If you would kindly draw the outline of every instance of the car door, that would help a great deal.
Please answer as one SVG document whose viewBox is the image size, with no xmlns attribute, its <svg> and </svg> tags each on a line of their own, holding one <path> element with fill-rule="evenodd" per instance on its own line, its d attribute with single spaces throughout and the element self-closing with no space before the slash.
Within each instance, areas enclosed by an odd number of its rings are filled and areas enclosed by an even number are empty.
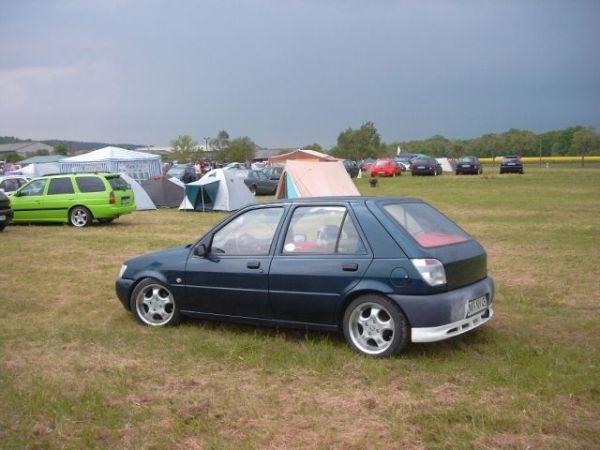
<svg viewBox="0 0 600 450">
<path fill-rule="evenodd" d="M 14 212 L 14 221 L 30 221 L 43 220 L 44 216 L 44 213 L 42 209 L 41 200 L 44 194 L 48 180 L 45 178 L 33 180 L 16 192 L 11 199 L 11 205 Z"/>
<path fill-rule="evenodd" d="M 259 207 L 243 212 L 221 226 L 212 236 L 207 255 L 199 257 L 192 252 L 187 262 L 185 278 L 186 288 L 186 308 L 199 313 L 257 318 L 267 318 L 271 316 L 268 292 L 268 275 L 272 257 L 273 240 L 278 230 L 285 210 L 283 206 Z"/>
<path fill-rule="evenodd" d="M 41 198 L 41 205 L 44 211 L 47 220 L 58 221 L 66 221 L 68 217 L 68 210 L 74 205 L 75 195 L 71 176 L 64 176 L 62 177 L 50 178 L 46 195 Z"/>
<path fill-rule="evenodd" d="M 340 205 L 297 205 L 287 221 L 286 229 L 281 235 L 271 266 L 269 274 L 270 297 L 274 319 L 285 321 L 326 324 L 335 324 L 339 306 L 346 293 L 361 280 L 373 256 L 360 233 L 349 207 Z"/>
</svg>

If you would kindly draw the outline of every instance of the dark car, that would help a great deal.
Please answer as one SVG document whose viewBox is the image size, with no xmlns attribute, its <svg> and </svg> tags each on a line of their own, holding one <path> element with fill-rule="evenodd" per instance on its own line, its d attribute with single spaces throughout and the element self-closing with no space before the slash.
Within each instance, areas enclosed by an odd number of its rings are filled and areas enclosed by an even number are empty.
<svg viewBox="0 0 600 450">
<path fill-rule="evenodd" d="M 455 171 L 456 175 L 465 174 L 482 174 L 483 170 L 482 166 L 479 160 L 476 156 L 463 156 L 459 158 Z"/>
<path fill-rule="evenodd" d="M 523 164 L 521 158 L 518 156 L 505 156 L 501 162 L 500 169 L 500 174 L 509 173 L 516 173 L 523 174 Z"/>
<path fill-rule="evenodd" d="M 191 164 L 175 164 L 167 171 L 166 175 L 169 179 L 173 177 L 178 179 L 187 184 L 198 180 L 198 176 L 194 168 Z"/>
<path fill-rule="evenodd" d="M 354 178 L 358 176 L 359 170 L 359 166 L 355 161 L 349 160 L 345 160 L 344 159 L 343 164 L 347 172 L 351 178 Z"/>
<path fill-rule="evenodd" d="M 0 192 L 0 232 L 4 230 L 5 227 L 9 224 L 13 217 L 13 212 L 10 206 L 10 201 L 8 197 L 2 192 Z"/>
<path fill-rule="evenodd" d="M 436 176 L 442 174 L 442 168 L 438 161 L 434 158 L 426 157 L 416 157 L 411 160 L 410 170 L 412 175 L 431 175 Z"/>
<path fill-rule="evenodd" d="M 244 180 L 244 182 L 248 187 L 253 194 L 258 195 L 271 195 L 275 193 L 279 181 L 269 179 L 265 173 L 261 170 L 250 170 L 247 176 Z"/>
<path fill-rule="evenodd" d="M 273 166 L 275 167 L 271 167 L 264 169 L 264 171 L 268 178 L 272 180 L 279 181 L 283 172 L 283 167 L 281 166 Z"/>
<path fill-rule="evenodd" d="M 418 199 L 393 197 L 362 197 L 358 196 L 288 199 L 249 206 L 233 214 L 194 243 L 141 256 L 124 262 L 116 281 L 116 290 L 121 303 L 143 324 L 154 326 L 174 325 L 184 316 L 306 329 L 342 331 L 350 345 L 360 353 L 381 357 L 401 351 L 409 342 L 433 342 L 459 335 L 480 326 L 491 318 L 495 283 L 487 274 L 487 256 L 482 246 L 458 226 L 428 204 Z"/>
</svg>

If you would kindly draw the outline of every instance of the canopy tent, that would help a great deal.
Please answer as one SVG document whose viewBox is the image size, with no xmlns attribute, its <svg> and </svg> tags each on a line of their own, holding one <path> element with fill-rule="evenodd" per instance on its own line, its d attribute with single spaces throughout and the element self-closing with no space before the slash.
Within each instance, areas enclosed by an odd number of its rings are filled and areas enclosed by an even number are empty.
<svg viewBox="0 0 600 450">
<path fill-rule="evenodd" d="M 148 194 L 139 183 L 132 178 L 128 174 L 120 173 L 121 177 L 129 184 L 134 194 L 136 210 L 153 210 L 157 209 L 154 203 L 151 199 Z"/>
<path fill-rule="evenodd" d="M 233 170 L 214 169 L 203 176 L 200 180 L 185 185 L 185 196 L 181 204 L 179 209 L 184 210 L 209 211 L 215 210 L 224 211 L 233 211 L 256 202 L 254 197 L 244 182 L 243 178 L 237 176 Z"/>
<path fill-rule="evenodd" d="M 80 172 L 103 172 L 125 173 L 137 181 L 150 179 L 153 177 L 161 175 L 161 157 L 157 155 L 129 150 L 117 147 L 108 146 L 91 152 L 63 159 L 59 163 L 61 173 Z"/>
<path fill-rule="evenodd" d="M 297 161 L 287 161 L 276 191 L 276 198 L 283 198 L 317 197 L 322 196 L 343 196 L 347 195 L 352 196 L 361 195 L 352 181 L 341 161 L 335 161 L 324 163 L 316 163 Z"/>
<path fill-rule="evenodd" d="M 321 162 L 338 161 L 338 159 L 330 155 L 312 150 L 307 150 L 300 149 L 284 154 L 271 156 L 268 161 L 272 165 L 284 165 L 286 161 L 293 160 L 300 160 L 308 162 Z"/>
<path fill-rule="evenodd" d="M 37 163 L 31 163 L 20 169 L 19 172 L 23 175 L 29 177 L 37 177 L 52 173 L 58 173 L 60 170 L 59 164 L 54 162 L 41 162 Z"/>
<path fill-rule="evenodd" d="M 161 176 L 148 180 L 141 181 L 140 184 L 152 201 L 157 207 L 166 207 L 175 208 L 180 205 L 185 195 L 185 186 L 178 178 L 166 178 Z"/>
</svg>

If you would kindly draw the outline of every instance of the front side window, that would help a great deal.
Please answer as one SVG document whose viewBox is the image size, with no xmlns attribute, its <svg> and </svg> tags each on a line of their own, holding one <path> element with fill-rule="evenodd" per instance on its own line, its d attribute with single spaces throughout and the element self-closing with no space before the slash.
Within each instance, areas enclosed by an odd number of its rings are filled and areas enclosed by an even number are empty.
<svg viewBox="0 0 600 450">
<path fill-rule="evenodd" d="M 268 255 L 276 230 L 282 216 L 284 209 L 281 207 L 263 208 L 249 211 L 237 217 L 215 233 L 211 247 L 211 252 L 218 255 L 239 256 L 255 256 Z"/>
<path fill-rule="evenodd" d="M 428 248 L 452 244 L 466 241 L 470 239 L 467 233 L 436 210 L 430 206 L 424 203 L 394 203 L 385 205 L 384 204 L 383 209 L 423 247 Z"/>
<path fill-rule="evenodd" d="M 72 186 L 71 178 L 67 177 L 57 178 L 51 179 L 47 194 L 50 195 L 71 194 L 74 193 L 73 184 Z"/>
<path fill-rule="evenodd" d="M 32 196 L 42 196 L 48 179 L 38 179 L 31 182 L 24 187 L 19 191 L 19 196 L 25 197 Z"/>
<path fill-rule="evenodd" d="M 100 192 L 104 192 L 106 189 L 104 184 L 100 178 L 96 176 L 82 176 L 80 177 L 76 177 L 76 183 L 80 192 L 83 193 Z"/>
<path fill-rule="evenodd" d="M 356 254 L 365 253 L 364 246 L 345 207 L 335 207 L 317 206 L 315 207 L 299 207 L 295 209 L 287 231 L 282 254 L 290 255 L 297 254 Z"/>
</svg>

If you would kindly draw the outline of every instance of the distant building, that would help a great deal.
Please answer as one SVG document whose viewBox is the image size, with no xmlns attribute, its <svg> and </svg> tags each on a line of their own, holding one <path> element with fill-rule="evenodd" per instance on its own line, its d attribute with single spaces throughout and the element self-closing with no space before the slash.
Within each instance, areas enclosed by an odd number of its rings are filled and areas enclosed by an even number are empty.
<svg viewBox="0 0 600 450">
<path fill-rule="evenodd" d="M 20 143 L 0 144 L 0 160 L 4 154 L 11 153 L 15 153 L 19 155 L 24 157 L 31 156 L 38 154 L 38 152 L 43 152 L 54 153 L 54 147 L 40 142 L 18 142 Z"/>
</svg>

